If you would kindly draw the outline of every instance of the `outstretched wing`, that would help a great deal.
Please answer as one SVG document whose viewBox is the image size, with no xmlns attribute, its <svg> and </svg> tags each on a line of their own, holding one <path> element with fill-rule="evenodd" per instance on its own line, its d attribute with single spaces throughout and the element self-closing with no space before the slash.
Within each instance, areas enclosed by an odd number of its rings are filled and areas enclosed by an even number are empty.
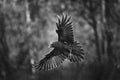
<svg viewBox="0 0 120 80">
<path fill-rule="evenodd" d="M 46 55 L 44 59 L 43 59 L 34 66 L 36 68 L 34 69 L 46 71 L 49 70 L 53 69 L 59 66 L 64 60 L 65 59 L 67 58 L 61 53 L 61 52 L 56 49 L 53 49 L 50 53 Z"/>
<path fill-rule="evenodd" d="M 68 55 L 68 59 L 72 62 L 78 63 L 82 61 L 84 58 L 84 51 L 79 44 L 80 43 L 76 43 L 76 41 L 73 46 L 72 52 Z"/>
<path fill-rule="evenodd" d="M 73 37 L 73 31 L 72 26 L 72 22 L 70 22 L 71 17 L 66 16 L 68 15 L 64 16 L 63 14 L 62 19 L 58 18 L 58 23 L 56 23 L 57 29 L 59 30 L 56 30 L 56 31 L 58 35 L 58 41 L 65 42 L 69 43 L 67 44 L 72 44 L 74 42 Z"/>
</svg>

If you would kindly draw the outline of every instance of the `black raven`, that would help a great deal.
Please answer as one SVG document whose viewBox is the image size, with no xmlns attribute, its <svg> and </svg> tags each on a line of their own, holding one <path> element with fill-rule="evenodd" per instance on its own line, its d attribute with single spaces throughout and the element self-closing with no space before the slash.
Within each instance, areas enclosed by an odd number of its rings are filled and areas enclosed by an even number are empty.
<svg viewBox="0 0 120 80">
<path fill-rule="evenodd" d="M 43 70 L 45 71 L 50 70 L 57 67 L 66 59 L 70 60 L 71 62 L 75 62 L 77 63 L 82 62 L 80 61 L 84 58 L 84 54 L 83 50 L 79 44 L 80 43 L 78 43 L 75 41 L 74 40 L 73 35 L 72 22 L 70 21 L 71 17 L 66 16 L 68 15 L 63 15 L 59 18 L 58 19 L 58 23 L 56 23 L 57 28 L 56 32 L 58 35 L 58 41 L 52 43 L 51 46 L 52 47 L 54 48 L 50 53 L 45 56 L 45 58 L 43 58 L 43 59 L 39 61 L 37 65 L 35 65 L 35 68 L 39 70 Z"/>
</svg>

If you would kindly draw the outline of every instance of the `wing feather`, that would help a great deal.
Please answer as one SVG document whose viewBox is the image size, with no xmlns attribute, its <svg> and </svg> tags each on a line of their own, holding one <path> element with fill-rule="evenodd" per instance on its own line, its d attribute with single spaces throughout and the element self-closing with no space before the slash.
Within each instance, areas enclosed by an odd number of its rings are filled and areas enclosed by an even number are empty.
<svg viewBox="0 0 120 80">
<path fill-rule="evenodd" d="M 34 67 L 36 68 L 34 69 L 46 71 L 49 70 L 53 69 L 59 66 L 60 66 L 60 65 L 64 60 L 66 57 L 60 52 L 56 49 L 53 49 L 50 53 L 45 56 L 45 58 L 44 58 L 37 63 Z"/>
<path fill-rule="evenodd" d="M 64 16 L 63 14 L 62 19 L 58 18 L 58 23 L 56 23 L 57 29 L 59 30 L 56 30 L 56 31 L 58 35 L 58 41 L 65 42 L 69 43 L 67 44 L 72 44 L 74 42 L 73 37 L 73 31 L 72 26 L 72 22 L 70 22 L 71 17 L 66 16 L 68 15 Z"/>
</svg>

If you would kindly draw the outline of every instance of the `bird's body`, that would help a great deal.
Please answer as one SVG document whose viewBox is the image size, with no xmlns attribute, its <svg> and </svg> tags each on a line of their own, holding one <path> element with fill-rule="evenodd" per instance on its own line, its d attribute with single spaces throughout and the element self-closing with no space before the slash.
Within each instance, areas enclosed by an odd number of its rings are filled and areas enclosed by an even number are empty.
<svg viewBox="0 0 120 80">
<path fill-rule="evenodd" d="M 62 19 L 59 19 L 58 17 L 58 23 L 56 23 L 57 28 L 56 32 L 58 35 L 58 41 L 52 43 L 51 46 L 52 47 L 54 48 L 50 53 L 46 55 L 44 59 L 41 60 L 38 64 L 37 66 L 36 64 L 36 68 L 40 70 L 50 70 L 56 67 L 57 67 L 66 59 L 71 60 L 69 61 L 77 63 L 81 62 L 81 61 L 84 57 L 84 53 L 82 48 L 81 50 L 81 46 L 75 41 L 74 42 L 73 34 L 72 25 L 71 23 L 73 22 L 69 22 L 70 20 L 70 16 L 68 19 L 66 14 L 66 16 L 64 16 L 63 14 Z"/>
<path fill-rule="evenodd" d="M 80 45 L 79 47 L 79 43 L 75 42 L 72 43 L 74 44 L 70 44 L 59 42 L 53 42 L 52 46 L 53 44 L 54 46 L 52 47 L 54 47 L 60 51 L 62 52 L 60 53 L 62 53 L 72 62 L 82 62 L 80 61 L 84 58 L 83 54 L 84 56 L 83 49 L 82 50 Z"/>
</svg>

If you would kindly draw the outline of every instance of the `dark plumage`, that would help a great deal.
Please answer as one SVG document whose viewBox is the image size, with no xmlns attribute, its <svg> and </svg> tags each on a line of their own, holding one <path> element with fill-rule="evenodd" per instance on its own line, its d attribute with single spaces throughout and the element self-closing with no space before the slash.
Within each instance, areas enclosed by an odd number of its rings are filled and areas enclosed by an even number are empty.
<svg viewBox="0 0 120 80">
<path fill-rule="evenodd" d="M 44 70 L 45 71 L 50 70 L 57 67 L 64 61 L 65 57 L 60 51 L 55 48 L 56 49 L 53 49 L 50 53 L 46 55 L 44 59 L 42 59 L 39 63 L 35 65 L 35 68 L 39 70 Z"/>
<path fill-rule="evenodd" d="M 61 20 L 59 17 L 58 19 L 58 23 L 56 23 L 57 28 L 56 32 L 58 35 L 58 41 L 52 43 L 51 46 L 52 47 L 54 48 L 50 53 L 45 56 L 46 57 L 41 60 L 41 62 L 40 60 L 36 66 L 35 64 L 35 68 L 39 70 L 50 70 L 59 66 L 66 58 L 70 60 L 71 62 L 75 62 L 77 63 L 81 62 L 81 61 L 84 57 L 84 53 L 82 48 L 81 50 L 81 46 L 75 41 L 74 40 L 73 35 L 72 22 L 70 22 L 70 20 L 71 18 L 66 15 L 67 16 L 62 15 Z"/>
</svg>

